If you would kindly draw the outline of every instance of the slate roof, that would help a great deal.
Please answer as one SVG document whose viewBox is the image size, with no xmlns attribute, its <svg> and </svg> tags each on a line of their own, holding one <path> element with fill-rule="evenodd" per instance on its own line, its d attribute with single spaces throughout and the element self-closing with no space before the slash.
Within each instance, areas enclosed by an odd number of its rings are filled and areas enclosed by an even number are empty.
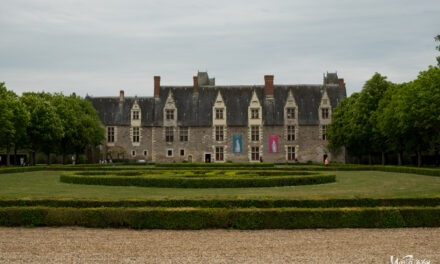
<svg viewBox="0 0 440 264">
<path fill-rule="evenodd" d="M 254 90 L 262 107 L 263 125 L 284 125 L 284 108 L 290 89 L 298 106 L 298 124 L 303 125 L 317 125 L 319 121 L 319 107 L 323 93 L 324 85 L 274 85 L 274 96 L 273 100 L 265 99 L 264 90 L 264 85 L 251 85 L 247 86 L 198 86 L 198 96 L 193 96 L 193 86 L 160 86 L 160 98 L 142 97 L 137 98 L 142 114 L 142 126 L 161 126 L 163 122 L 163 108 L 169 93 L 171 90 L 177 109 L 177 126 L 212 126 L 212 107 L 219 91 L 220 91 L 227 109 L 227 126 L 247 126 L 248 116 L 248 107 Z M 136 98 L 127 97 L 122 101 L 117 97 L 87 97 L 98 112 L 99 116 L 104 125 L 112 125 L 119 126 L 130 125 L 130 110 Z M 346 89 L 337 85 L 325 85 L 332 108 L 336 107 L 338 103 L 346 97 Z"/>
</svg>

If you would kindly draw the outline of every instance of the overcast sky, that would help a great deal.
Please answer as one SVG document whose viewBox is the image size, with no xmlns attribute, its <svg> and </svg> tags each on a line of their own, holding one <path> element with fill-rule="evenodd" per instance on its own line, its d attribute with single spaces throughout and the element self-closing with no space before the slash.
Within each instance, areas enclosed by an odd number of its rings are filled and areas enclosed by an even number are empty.
<svg viewBox="0 0 440 264">
<path fill-rule="evenodd" d="M 162 85 L 192 85 L 192 77 L 199 70 L 209 72 L 210 77 L 215 77 L 217 85 L 240 84 L 264 84 L 264 74 L 275 74 L 275 84 L 322 84 L 322 73 L 337 71 L 340 78 L 345 78 L 349 94 L 360 90 L 364 82 L 377 72 L 387 76 L 392 82 L 405 82 L 416 78 L 418 72 L 435 64 L 435 56 L 439 55 L 435 48 L 434 36 L 440 33 L 440 2 L 436 0 L 372 0 L 294 1 L 290 0 L 210 1 L 152 1 L 74 0 L 70 1 L 50 0 L 36 1 L 0 0 L 0 81 L 19 94 L 25 91 L 42 91 L 70 93 L 75 92 L 80 95 L 105 96 L 118 96 L 120 88 L 129 96 L 151 96 L 153 92 L 153 75 L 160 75 Z"/>
</svg>

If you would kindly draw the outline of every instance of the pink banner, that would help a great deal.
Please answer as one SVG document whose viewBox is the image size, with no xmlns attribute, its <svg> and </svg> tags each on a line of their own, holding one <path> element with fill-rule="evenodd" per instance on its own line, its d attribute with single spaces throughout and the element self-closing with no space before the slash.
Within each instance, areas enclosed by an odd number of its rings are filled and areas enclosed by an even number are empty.
<svg viewBox="0 0 440 264">
<path fill-rule="evenodd" d="M 269 153 L 278 153 L 278 135 L 274 134 L 270 135 L 269 136 Z"/>
</svg>

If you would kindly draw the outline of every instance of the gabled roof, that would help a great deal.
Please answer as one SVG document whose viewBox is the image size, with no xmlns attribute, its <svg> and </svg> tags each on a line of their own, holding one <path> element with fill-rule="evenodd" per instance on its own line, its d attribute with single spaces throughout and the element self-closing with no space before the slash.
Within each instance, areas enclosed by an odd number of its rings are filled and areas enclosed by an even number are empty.
<svg viewBox="0 0 440 264">
<path fill-rule="evenodd" d="M 290 89 L 298 106 L 298 124 L 303 125 L 317 125 L 319 121 L 319 108 L 324 88 L 326 90 L 333 108 L 346 97 L 346 88 L 335 85 L 312 85 L 274 85 L 274 94 L 273 99 L 265 99 L 264 85 L 251 85 L 247 86 L 198 86 L 198 96 L 193 96 L 193 86 L 160 86 L 160 98 L 142 97 L 137 98 L 142 114 L 142 126 L 161 126 L 163 122 L 163 109 L 169 93 L 171 90 L 177 109 L 177 126 L 212 126 L 212 108 L 219 90 L 222 95 L 227 111 L 227 126 L 248 126 L 248 108 L 254 89 L 262 105 L 263 125 L 284 125 L 284 108 Z M 105 125 L 130 125 L 130 111 L 134 101 L 134 97 L 127 97 L 122 101 L 117 97 L 88 97 L 98 112 L 101 120 Z"/>
</svg>

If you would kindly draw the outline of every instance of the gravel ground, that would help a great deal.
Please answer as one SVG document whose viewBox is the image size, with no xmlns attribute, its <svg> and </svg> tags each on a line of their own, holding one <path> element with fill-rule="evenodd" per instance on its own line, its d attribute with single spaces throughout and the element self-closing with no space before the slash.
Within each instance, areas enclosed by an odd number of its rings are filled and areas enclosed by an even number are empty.
<svg viewBox="0 0 440 264">
<path fill-rule="evenodd" d="M 0 263 L 390 263 L 390 256 L 401 258 L 410 254 L 416 259 L 424 259 L 434 263 L 440 263 L 440 228 L 394 229 L 386 229 L 278 230 L 245 231 L 229 230 L 174 231 L 164 230 L 145 230 L 141 231 L 122 229 L 92 229 L 73 227 L 71 228 L 0 228 Z"/>
</svg>

